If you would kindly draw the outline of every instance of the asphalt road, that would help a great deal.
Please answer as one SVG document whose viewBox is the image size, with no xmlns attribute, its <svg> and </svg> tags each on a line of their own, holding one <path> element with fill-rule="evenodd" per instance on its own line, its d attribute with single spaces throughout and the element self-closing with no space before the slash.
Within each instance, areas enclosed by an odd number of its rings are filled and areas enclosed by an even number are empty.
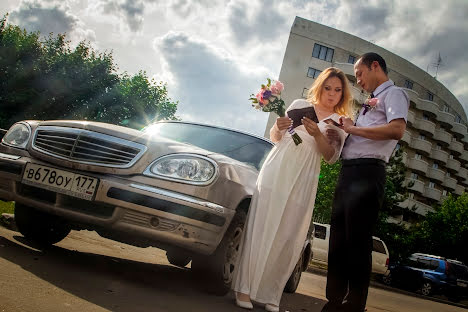
<svg viewBox="0 0 468 312">
<path fill-rule="evenodd" d="M 188 311 L 199 312 L 214 311 L 239 312 L 246 311 L 235 306 L 232 292 L 223 298 L 207 294 L 203 289 L 203 282 L 193 274 L 189 268 L 181 268 L 170 265 L 166 260 L 164 251 L 154 248 L 139 248 L 119 243 L 99 237 L 96 233 L 87 231 L 73 232 L 60 243 L 45 251 L 37 249 L 24 239 L 19 233 L 0 227 L 0 311 L 16 312 L 95 311 L 132 311 L 173 312 Z M 368 302 L 368 312 L 383 311 L 467 311 L 462 308 L 377 288 L 371 287 Z M 316 312 L 325 304 L 325 276 L 304 272 L 297 294 L 284 294 L 281 304 L 281 311 Z M 263 306 L 256 306 L 254 311 L 264 311 Z"/>
</svg>

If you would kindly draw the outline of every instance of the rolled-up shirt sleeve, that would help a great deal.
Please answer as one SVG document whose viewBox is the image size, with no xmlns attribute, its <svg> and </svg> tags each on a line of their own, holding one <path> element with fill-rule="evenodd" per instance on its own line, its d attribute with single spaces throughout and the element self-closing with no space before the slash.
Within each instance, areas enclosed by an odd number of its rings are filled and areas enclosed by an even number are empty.
<svg viewBox="0 0 468 312">
<path fill-rule="evenodd" d="M 409 98 L 405 91 L 400 88 L 395 88 L 390 90 L 387 95 L 385 100 L 386 118 L 388 123 L 393 120 L 403 118 L 406 123 L 408 114 L 409 104 Z"/>
</svg>

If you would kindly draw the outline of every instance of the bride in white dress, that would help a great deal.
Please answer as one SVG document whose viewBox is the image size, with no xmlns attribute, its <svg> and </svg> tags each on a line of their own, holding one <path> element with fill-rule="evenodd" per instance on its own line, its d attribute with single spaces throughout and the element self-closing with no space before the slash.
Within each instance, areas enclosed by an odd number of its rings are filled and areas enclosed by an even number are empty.
<svg viewBox="0 0 468 312">
<path fill-rule="evenodd" d="M 236 266 L 232 287 L 236 293 L 236 302 L 238 306 L 249 309 L 254 308 L 250 300 L 265 304 L 266 311 L 279 311 L 279 305 L 284 287 L 300 256 L 305 241 L 312 217 L 320 170 L 320 160 L 322 156 L 328 163 L 333 163 L 338 159 L 347 134 L 340 128 L 325 122 L 329 118 L 339 123 L 340 117 L 350 115 L 350 101 L 351 97 L 347 78 L 341 70 L 334 68 L 327 68 L 316 79 L 310 90 L 307 100 L 301 99 L 295 100 L 286 111 L 313 105 L 319 120 L 318 124 L 307 118 L 303 119 L 302 124 L 294 129 L 304 142 L 296 146 L 287 130 L 293 121 L 287 117 L 279 117 L 270 132 L 270 139 L 276 143 L 266 160 L 259 174 L 255 191 L 251 203 L 240 249 L 240 257 Z"/>
</svg>

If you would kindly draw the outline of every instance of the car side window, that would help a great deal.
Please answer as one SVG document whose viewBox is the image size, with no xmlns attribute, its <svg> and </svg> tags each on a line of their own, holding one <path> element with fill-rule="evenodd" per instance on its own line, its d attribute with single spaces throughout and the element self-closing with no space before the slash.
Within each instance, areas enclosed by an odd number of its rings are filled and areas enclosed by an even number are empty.
<svg viewBox="0 0 468 312">
<path fill-rule="evenodd" d="M 325 239 L 326 237 L 326 227 L 319 225 L 315 224 L 314 227 L 314 237 L 320 239 Z"/>
<path fill-rule="evenodd" d="M 378 253 L 386 254 L 386 251 L 384 246 L 382 242 L 383 241 L 381 241 L 374 239 L 373 240 L 373 251 L 377 252 Z"/>
</svg>

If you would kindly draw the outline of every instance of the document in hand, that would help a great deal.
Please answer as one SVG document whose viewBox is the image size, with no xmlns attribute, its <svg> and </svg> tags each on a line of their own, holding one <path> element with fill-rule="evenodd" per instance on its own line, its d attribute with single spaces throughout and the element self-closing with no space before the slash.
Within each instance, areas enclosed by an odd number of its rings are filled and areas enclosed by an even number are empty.
<svg viewBox="0 0 468 312">
<path fill-rule="evenodd" d="M 301 118 L 306 117 L 317 123 L 319 122 L 314 108 L 313 106 L 309 106 L 311 107 L 307 107 L 298 109 L 293 109 L 287 112 L 288 117 L 292 119 L 293 123 L 292 128 L 296 128 L 298 126 L 302 125 L 302 123 Z"/>
</svg>

